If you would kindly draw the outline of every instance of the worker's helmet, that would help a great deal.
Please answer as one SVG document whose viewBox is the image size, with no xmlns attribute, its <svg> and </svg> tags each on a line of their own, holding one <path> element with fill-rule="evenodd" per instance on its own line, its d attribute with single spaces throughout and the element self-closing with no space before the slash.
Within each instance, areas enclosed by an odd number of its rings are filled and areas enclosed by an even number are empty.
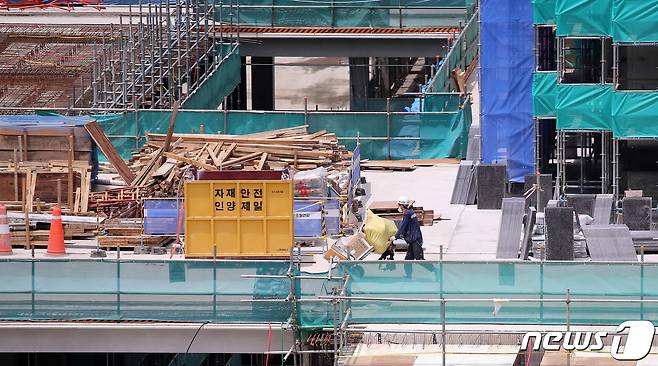
<svg viewBox="0 0 658 366">
<path fill-rule="evenodd" d="M 397 201 L 397 204 L 402 206 L 404 207 L 406 207 L 410 206 L 413 202 L 406 196 L 400 196 Z"/>
</svg>

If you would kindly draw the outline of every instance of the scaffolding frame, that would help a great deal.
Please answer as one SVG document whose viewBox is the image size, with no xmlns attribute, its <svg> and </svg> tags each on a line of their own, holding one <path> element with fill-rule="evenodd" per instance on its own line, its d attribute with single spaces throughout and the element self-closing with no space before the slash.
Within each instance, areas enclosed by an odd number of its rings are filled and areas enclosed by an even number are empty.
<svg viewBox="0 0 658 366">
<path fill-rule="evenodd" d="M 374 333 L 379 334 L 429 334 L 433 336 L 440 335 L 440 341 L 435 343 L 441 347 L 441 366 L 447 365 L 446 359 L 448 339 L 448 335 L 515 335 L 520 336 L 526 333 L 511 329 L 489 330 L 463 330 L 447 328 L 446 306 L 451 303 L 463 304 L 489 302 L 494 306 L 512 303 L 532 305 L 538 304 L 542 313 L 546 304 L 565 304 L 565 322 L 560 324 L 546 323 L 539 324 L 560 328 L 562 325 L 567 333 L 572 329 L 572 304 L 638 304 L 642 315 L 646 304 L 658 304 L 658 299 L 646 299 L 643 293 L 636 299 L 631 299 L 582 297 L 573 298 L 570 289 L 566 289 L 563 297 L 544 298 L 544 292 L 540 293 L 538 298 L 464 297 L 460 298 L 446 297 L 441 280 L 439 297 L 415 298 L 409 297 L 353 296 L 347 291 L 351 280 L 350 274 L 333 273 L 338 269 L 339 262 L 330 261 L 330 269 L 326 275 L 303 275 L 294 273 L 301 273 L 302 253 L 300 246 L 291 248 L 289 271 L 286 275 L 242 275 L 243 278 L 272 278 L 289 279 L 291 283 L 291 292 L 285 299 L 251 300 L 241 300 L 245 302 L 291 302 L 292 306 L 291 318 L 283 326 L 294 330 L 294 345 L 287 351 L 267 352 L 284 356 L 283 363 L 292 355 L 295 366 L 305 364 L 303 355 L 320 354 L 333 355 L 333 366 L 346 365 L 342 361 L 356 356 L 349 354 L 354 350 L 350 341 L 350 334 Z M 396 325 L 411 325 L 419 323 L 398 322 L 374 329 L 366 329 L 364 323 L 350 323 L 352 302 L 375 302 L 430 303 L 437 304 L 437 309 L 440 313 L 440 323 L 434 325 L 440 329 L 398 329 Z M 332 304 L 332 325 L 315 329 L 332 335 L 333 349 L 319 350 L 309 350 L 301 331 L 304 327 L 297 323 L 297 303 L 313 303 L 311 302 Z M 297 298 L 295 282 L 304 280 L 320 281 L 333 281 L 338 285 L 331 288 L 331 294 L 318 296 L 314 298 Z M 444 259 L 444 248 L 440 245 L 439 258 L 440 271 L 443 272 L 443 264 L 452 262 Z M 643 275 L 645 262 L 644 246 L 640 246 L 640 273 Z M 386 261 L 397 264 L 408 264 L 420 261 L 397 261 Z M 569 350 L 565 364 L 570 365 L 573 352 Z M 547 262 L 542 256 L 538 264 L 542 266 Z M 519 350 L 516 354 L 527 355 L 529 351 Z M 383 263 L 380 261 L 360 261 L 360 263 Z M 591 262 L 611 264 L 622 262 Z"/>
<path fill-rule="evenodd" d="M 172 108 L 174 101 L 184 102 L 219 66 L 224 58 L 237 50 L 239 35 L 225 35 L 216 31 L 217 6 L 196 0 L 192 1 L 176 0 L 176 3 L 166 2 L 145 5 L 140 2 L 135 12 L 132 5 L 128 6 L 128 22 L 121 15 L 119 26 L 110 25 L 109 36 L 103 35 L 100 45 L 93 42 L 94 59 L 89 80 L 81 80 L 81 91 L 71 99 L 71 108 L 91 108 L 105 112 L 113 110 L 158 109 Z M 232 1 L 227 11 L 234 13 Z M 231 46 L 227 51 L 223 49 L 226 44 Z"/>
</svg>

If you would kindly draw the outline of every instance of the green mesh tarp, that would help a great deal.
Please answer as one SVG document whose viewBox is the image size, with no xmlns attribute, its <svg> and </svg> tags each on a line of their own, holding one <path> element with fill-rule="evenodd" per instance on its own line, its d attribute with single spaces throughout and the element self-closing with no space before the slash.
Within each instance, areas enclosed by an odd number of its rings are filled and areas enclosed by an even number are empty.
<svg viewBox="0 0 658 366">
<path fill-rule="evenodd" d="M 324 130 L 336 133 L 341 143 L 352 149 L 356 146 L 358 136 L 364 158 L 375 159 L 392 159 L 464 157 L 471 119 L 470 103 L 461 110 L 439 114 L 429 113 L 412 113 L 392 112 L 388 121 L 386 113 L 352 113 L 346 112 L 324 113 L 311 112 L 305 117 L 303 113 L 248 112 L 198 111 L 179 111 L 174 132 L 181 133 L 199 132 L 202 124 L 206 133 L 248 134 L 270 130 L 304 125 L 305 118 L 311 133 Z M 124 159 L 130 158 L 132 152 L 142 147 L 146 141 L 145 136 L 149 133 L 166 133 L 171 112 L 146 110 L 122 114 L 94 116 Z M 391 139 L 389 146 L 387 138 L 389 130 Z"/>
<path fill-rule="evenodd" d="M 216 109 L 223 101 L 224 97 L 229 95 L 240 82 L 240 57 L 236 46 L 221 62 L 217 67 L 208 77 L 185 101 L 182 105 L 182 108 L 189 109 Z"/>
<path fill-rule="evenodd" d="M 555 24 L 555 6 L 556 0 L 532 0 L 533 8 L 533 20 L 535 24 L 550 25 Z"/>
<path fill-rule="evenodd" d="M 557 128 L 568 130 L 612 130 L 613 125 L 611 116 L 612 98 L 613 90 L 611 85 L 570 85 L 562 84 L 558 86 L 558 92 L 556 106 Z"/>
<path fill-rule="evenodd" d="M 612 115 L 614 126 L 613 133 L 616 138 L 637 138 L 645 137 L 654 138 L 658 137 L 658 93 L 634 92 L 614 92 L 613 97 Z"/>
<path fill-rule="evenodd" d="M 454 111 L 458 109 L 461 102 L 462 96 L 458 94 L 444 94 L 440 95 L 425 95 L 422 101 L 423 105 L 422 111 L 427 112 L 435 112 Z"/>
<path fill-rule="evenodd" d="M 468 66 L 477 56 L 479 52 L 479 10 L 470 19 L 465 27 L 454 42 L 444 61 L 436 72 L 433 78 L 429 82 L 426 92 L 447 92 L 455 90 L 455 88 L 451 73 L 455 68 L 459 68 L 465 71 Z"/>
<path fill-rule="evenodd" d="M 304 117 L 303 113 L 278 113 L 256 112 L 227 112 L 227 128 L 226 133 L 239 135 L 266 131 L 270 130 L 279 129 L 304 125 Z"/>
<path fill-rule="evenodd" d="M 484 299 L 480 301 L 448 302 L 446 306 L 446 323 L 511 324 L 565 324 L 568 311 L 564 302 L 557 303 L 505 302 L 497 312 L 493 314 L 494 303 L 492 299 L 565 299 L 568 289 L 573 299 L 603 300 L 611 298 L 633 300 L 643 296 L 649 298 L 658 295 L 658 285 L 646 280 L 652 274 L 658 272 L 658 265 L 649 265 L 643 268 L 639 265 L 599 263 L 469 263 L 450 262 L 393 263 L 371 263 L 348 262 L 340 264 L 340 268 L 351 277 L 347 287 L 348 296 L 374 298 L 435 299 L 431 302 L 364 300 L 350 300 L 351 323 L 417 323 L 438 324 L 442 322 L 440 298 L 455 299 Z M 584 303 L 575 301 L 570 304 L 569 318 L 572 324 L 606 324 L 615 325 L 627 319 L 655 319 L 657 304 L 617 303 Z"/>
<path fill-rule="evenodd" d="M 658 0 L 626 0 L 622 1 L 614 1 L 612 16 L 612 24 L 611 35 L 616 42 L 654 42 L 658 41 L 658 4 Z"/>
<path fill-rule="evenodd" d="M 335 307 L 327 298 L 343 285 L 343 275 L 350 275 L 344 292 L 349 299 L 342 304 L 350 310 L 349 324 L 390 323 L 413 323 L 438 324 L 442 323 L 441 298 L 447 299 L 445 322 L 451 324 L 565 324 L 567 317 L 565 302 L 567 289 L 571 296 L 569 319 L 571 325 L 616 325 L 628 319 L 658 320 L 658 303 L 639 304 L 636 300 L 658 298 L 658 265 L 654 263 L 639 264 L 576 262 L 438 262 L 349 261 L 339 263 L 330 280 L 316 278 L 327 274 L 295 272 L 295 299 L 307 300 L 296 304 L 297 324 L 304 329 L 340 325 L 339 306 Z M 183 321 L 242 324 L 286 322 L 293 314 L 292 303 L 284 300 L 291 294 L 291 280 L 286 276 L 290 265 L 288 261 L 153 261 L 78 260 L 42 259 L 37 261 L 0 259 L 0 320 L 69 320 L 73 319 Z M 560 302 L 504 302 L 494 315 L 494 299 L 552 299 Z M 415 299 L 420 301 L 390 301 L 391 298 Z M 260 275 L 278 278 L 252 278 Z M 619 302 L 602 302 L 612 298 Z M 581 302 L 586 299 L 601 302 Z M 258 303 L 250 300 L 270 300 Z"/>
<path fill-rule="evenodd" d="M 557 36 L 608 36 L 611 32 L 612 4 L 613 0 L 556 0 L 556 10 Z"/>
<path fill-rule="evenodd" d="M 456 26 L 464 23 L 467 5 L 465 0 L 402 0 L 384 1 L 380 0 L 348 1 L 250 0 L 240 0 L 239 21 L 242 25 L 284 27 L 355 27 L 380 28 Z M 227 22 L 238 22 L 238 10 L 235 5 L 231 8 L 231 4 L 224 2 L 223 7 L 218 5 L 222 10 L 216 12 L 217 16 Z M 420 7 L 423 9 L 411 9 L 407 7 Z M 441 8 L 457 8 L 450 11 Z"/>
<path fill-rule="evenodd" d="M 384 98 L 369 98 L 367 99 L 358 99 L 354 100 L 351 110 L 353 111 L 366 112 L 387 112 L 387 100 Z M 413 104 L 414 100 L 413 98 L 391 98 L 389 106 L 391 112 L 404 112 L 405 108 L 409 107 Z"/>
<path fill-rule="evenodd" d="M 557 93 L 557 79 L 558 77 L 557 72 L 538 72 L 533 75 L 533 115 L 536 117 L 553 117 L 556 115 L 555 108 Z"/>
<path fill-rule="evenodd" d="M 288 272 L 289 262 L 283 261 L 178 261 L 150 261 L 146 262 L 103 260 L 75 261 L 64 260 L 47 260 L 43 261 L 0 262 L 0 274 L 5 280 L 0 283 L 0 319 L 58 319 L 142 320 L 218 322 L 225 323 L 276 323 L 288 321 L 292 310 L 290 302 L 246 302 L 242 300 L 285 299 L 290 291 L 290 280 L 286 278 L 244 278 L 243 275 L 284 275 Z"/>
</svg>

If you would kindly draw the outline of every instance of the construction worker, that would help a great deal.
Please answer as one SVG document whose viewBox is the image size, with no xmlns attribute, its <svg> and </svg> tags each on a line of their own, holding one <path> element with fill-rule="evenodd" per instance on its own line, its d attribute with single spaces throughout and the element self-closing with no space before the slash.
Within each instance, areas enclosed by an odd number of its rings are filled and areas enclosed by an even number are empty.
<svg viewBox="0 0 658 366">
<path fill-rule="evenodd" d="M 423 242 L 422 234 L 420 230 L 420 226 L 413 208 L 414 201 L 410 200 L 405 196 L 403 196 L 398 199 L 398 210 L 403 213 L 403 220 L 396 234 L 390 238 L 391 242 L 402 237 L 408 243 L 408 247 L 405 260 L 424 260 L 423 250 L 422 246 Z"/>
</svg>

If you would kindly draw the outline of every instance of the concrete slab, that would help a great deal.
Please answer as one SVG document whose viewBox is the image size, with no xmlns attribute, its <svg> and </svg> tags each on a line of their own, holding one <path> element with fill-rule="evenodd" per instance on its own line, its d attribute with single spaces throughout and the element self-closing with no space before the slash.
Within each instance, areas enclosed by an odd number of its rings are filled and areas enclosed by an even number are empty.
<svg viewBox="0 0 658 366">
<path fill-rule="evenodd" d="M 435 210 L 444 220 L 439 221 L 432 226 L 426 226 L 420 227 L 424 238 L 425 258 L 429 260 L 439 260 L 440 246 L 443 246 L 444 258 L 448 260 L 486 260 L 495 259 L 497 241 L 501 214 L 501 210 L 477 210 L 476 206 L 458 205 L 449 204 L 459 164 L 438 164 L 431 167 L 419 167 L 415 170 L 410 172 L 398 172 L 366 171 L 362 173 L 371 184 L 371 195 L 366 203 L 375 201 L 394 200 L 399 196 L 405 195 L 416 201 L 416 205 Z M 397 253 L 395 259 L 403 259 L 403 254 Z M 367 259 L 376 259 L 373 254 Z"/>
</svg>

